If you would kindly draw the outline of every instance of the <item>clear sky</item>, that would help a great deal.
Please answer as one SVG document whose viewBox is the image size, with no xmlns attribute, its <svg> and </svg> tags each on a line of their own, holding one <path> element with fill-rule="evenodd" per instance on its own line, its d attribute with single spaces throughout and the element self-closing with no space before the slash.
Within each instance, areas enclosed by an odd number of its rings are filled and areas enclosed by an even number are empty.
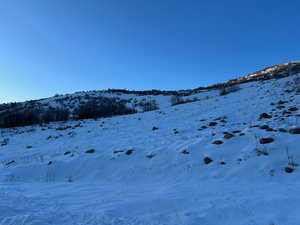
<svg viewBox="0 0 300 225">
<path fill-rule="evenodd" d="M 0 17 L 0 102 L 18 101 L 52 96 L 57 93 L 71 93 L 75 91 L 113 88 L 142 89 L 183 89 L 204 86 L 240 76 L 270 65 L 299 59 L 300 45 L 300 25 L 299 1 L 259 0 L 244 1 L 240 0 L 90 0 L 1 0 Z"/>
</svg>

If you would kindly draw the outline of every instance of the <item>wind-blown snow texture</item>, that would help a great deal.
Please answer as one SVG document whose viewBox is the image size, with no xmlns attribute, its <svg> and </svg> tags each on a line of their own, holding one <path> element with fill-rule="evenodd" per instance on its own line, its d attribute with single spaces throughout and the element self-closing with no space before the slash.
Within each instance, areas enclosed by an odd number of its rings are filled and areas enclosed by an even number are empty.
<svg viewBox="0 0 300 225">
<path fill-rule="evenodd" d="M 63 123 L 52 123 L 46 126 L 34 126 L 11 129 L 1 129 L 0 148 L 1 167 L 0 172 L 0 225 L 157 225 L 300 225 L 300 193 L 299 173 L 297 165 L 300 159 L 299 144 L 300 134 L 292 134 L 291 129 L 300 127 L 298 110 L 300 99 L 293 81 L 296 76 L 286 78 L 242 84 L 239 91 L 223 96 L 216 90 L 208 91 L 195 95 L 200 101 L 170 107 L 165 100 L 158 99 L 161 109 L 155 111 L 95 120 L 76 121 Z M 262 138 L 271 138 L 267 144 L 261 144 Z M 207 157 L 213 161 L 207 164 L 203 161 Z M 268 113 L 261 117 L 272 117 L 259 119 L 262 113 Z"/>
</svg>

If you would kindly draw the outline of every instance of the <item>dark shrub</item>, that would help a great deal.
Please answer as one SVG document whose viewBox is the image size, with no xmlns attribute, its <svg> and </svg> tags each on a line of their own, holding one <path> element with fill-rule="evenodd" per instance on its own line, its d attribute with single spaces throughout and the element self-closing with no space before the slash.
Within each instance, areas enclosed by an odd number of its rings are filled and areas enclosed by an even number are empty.
<svg viewBox="0 0 300 225">
<path fill-rule="evenodd" d="M 130 155 L 135 151 L 133 149 L 130 149 L 126 151 L 125 153 L 126 155 Z"/>
<path fill-rule="evenodd" d="M 219 145 L 224 143 L 224 142 L 220 140 L 217 140 L 211 143 L 214 144 Z"/>
<path fill-rule="evenodd" d="M 209 164 L 214 161 L 209 157 L 205 157 L 203 160 L 205 164 Z"/>
<path fill-rule="evenodd" d="M 272 138 L 262 138 L 259 140 L 260 144 L 266 144 L 271 143 L 275 140 Z"/>
<path fill-rule="evenodd" d="M 190 152 L 186 149 L 184 149 L 180 152 L 183 154 L 190 154 Z"/>
<path fill-rule="evenodd" d="M 266 113 L 262 113 L 262 115 L 261 113 L 259 119 L 267 119 L 272 118 L 272 116 Z"/>
<path fill-rule="evenodd" d="M 215 122 L 211 122 L 207 125 L 211 126 L 215 126 L 219 123 Z"/>
<path fill-rule="evenodd" d="M 290 129 L 289 132 L 291 134 L 300 134 L 300 128 L 292 128 L 294 129 Z"/>
<path fill-rule="evenodd" d="M 95 153 L 95 149 L 88 149 L 90 150 L 86 150 L 85 153 Z"/>
<path fill-rule="evenodd" d="M 88 101 L 80 105 L 78 109 L 75 112 L 75 117 L 78 119 L 83 119 L 98 118 L 111 116 L 118 115 L 135 113 L 136 111 L 127 107 L 126 106 L 124 101 L 119 101 L 119 100 L 115 98 L 111 98 L 99 97 L 101 98 L 96 98 Z"/>
<path fill-rule="evenodd" d="M 226 133 L 224 136 L 225 139 L 229 139 L 233 137 L 234 137 L 234 135 L 230 133 Z"/>
<path fill-rule="evenodd" d="M 45 109 L 38 107 L 37 108 L 31 107 L 23 107 L 19 108 L 10 108 L 9 110 L 3 111 L 0 115 L 0 127 L 4 128 L 8 128 L 20 126 L 24 126 L 44 123 L 47 122 L 68 120 L 69 118 L 69 111 L 65 109 Z"/>
<path fill-rule="evenodd" d="M 286 173 L 291 173 L 295 170 L 294 169 L 289 167 L 285 167 L 284 169 Z"/>
</svg>

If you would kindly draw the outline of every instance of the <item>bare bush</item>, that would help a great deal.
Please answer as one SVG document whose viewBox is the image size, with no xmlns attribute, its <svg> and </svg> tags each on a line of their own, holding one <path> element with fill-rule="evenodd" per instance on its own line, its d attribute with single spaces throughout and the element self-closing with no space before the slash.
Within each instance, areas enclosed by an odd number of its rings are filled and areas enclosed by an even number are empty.
<svg viewBox="0 0 300 225">
<path fill-rule="evenodd" d="M 150 111 L 157 110 L 159 109 L 158 105 L 155 100 L 149 100 L 151 101 L 141 102 L 138 104 L 137 105 L 143 108 L 143 111 L 146 112 Z"/>
</svg>

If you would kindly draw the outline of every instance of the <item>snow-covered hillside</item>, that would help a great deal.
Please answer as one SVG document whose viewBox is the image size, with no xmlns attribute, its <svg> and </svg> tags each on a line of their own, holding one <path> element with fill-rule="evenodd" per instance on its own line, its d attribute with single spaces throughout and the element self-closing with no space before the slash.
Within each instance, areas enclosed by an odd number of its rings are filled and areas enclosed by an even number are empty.
<svg viewBox="0 0 300 225">
<path fill-rule="evenodd" d="M 300 225 L 300 187 L 298 165 L 300 161 L 300 154 L 298 144 L 300 140 L 300 87 L 299 78 L 295 75 L 284 78 L 240 84 L 240 90 L 221 96 L 218 90 L 208 90 L 187 97 L 199 100 L 194 102 L 170 106 L 170 96 L 146 96 L 155 99 L 159 102 L 160 110 L 100 119 L 51 123 L 47 125 L 1 129 L 0 146 L 1 167 L 0 172 L 0 225 L 168 225 Z"/>
</svg>

